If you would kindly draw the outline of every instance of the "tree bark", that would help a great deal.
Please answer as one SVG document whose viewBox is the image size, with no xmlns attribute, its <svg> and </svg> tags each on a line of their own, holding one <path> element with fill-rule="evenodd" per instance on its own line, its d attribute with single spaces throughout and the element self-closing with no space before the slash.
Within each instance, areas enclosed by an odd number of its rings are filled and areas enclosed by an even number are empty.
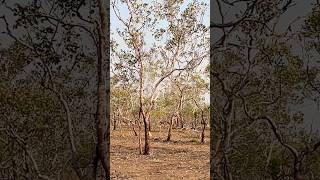
<svg viewBox="0 0 320 180">
<path fill-rule="evenodd" d="M 180 112 L 179 117 L 181 127 L 180 125 L 181 130 L 183 127 L 184 129 L 184 123 L 183 118 Z"/>
<path fill-rule="evenodd" d="M 148 116 L 143 118 L 144 119 L 144 123 L 145 137 L 145 144 L 144 151 L 144 155 L 149 155 L 150 153 L 150 149 L 149 138 L 150 140 L 149 131 L 149 122 L 150 124 L 149 119 L 149 117 Z"/>
<path fill-rule="evenodd" d="M 135 136 L 138 136 L 138 134 L 135 129 L 135 124 L 130 121 L 131 127 L 132 125 L 132 129 L 133 131 Z"/>
<path fill-rule="evenodd" d="M 294 180 L 303 180 L 304 179 L 301 172 L 300 167 L 301 163 L 297 160 L 295 160 L 294 165 L 294 169 L 293 176 Z"/>
<path fill-rule="evenodd" d="M 116 115 L 114 113 L 113 119 L 114 117 L 113 122 L 113 130 L 116 130 L 117 126 L 116 127 L 117 123 Z"/>
<path fill-rule="evenodd" d="M 197 114 L 194 114 L 194 120 L 193 127 L 191 127 L 195 130 L 197 126 Z"/>
<path fill-rule="evenodd" d="M 148 127 L 150 133 L 151 130 L 151 123 L 149 118 L 149 124 Z"/>
<path fill-rule="evenodd" d="M 109 70 L 109 57 L 106 55 L 109 54 L 109 48 L 107 47 L 107 43 L 110 39 L 109 30 L 109 21 L 108 17 L 109 9 L 109 1 L 107 8 L 103 0 L 97 0 L 99 11 L 100 21 L 99 34 L 98 67 L 97 66 L 98 74 L 98 84 L 97 95 L 98 99 L 97 108 L 97 127 L 98 149 L 98 156 L 104 170 L 106 178 L 110 177 L 109 168 L 110 170 L 109 161 L 109 149 L 110 143 L 109 136 L 109 128 L 110 124 L 108 119 L 109 115 L 109 102 L 105 100 L 110 98 L 110 90 L 109 81 L 110 77 Z"/>
<path fill-rule="evenodd" d="M 205 131 L 206 125 L 203 115 L 203 111 L 202 114 L 202 124 L 203 126 L 201 136 L 201 143 L 204 143 L 205 135 Z"/>
<path fill-rule="evenodd" d="M 173 117 L 175 116 L 172 116 L 170 120 L 169 129 L 168 128 L 168 133 L 166 141 L 170 141 L 171 139 L 171 134 L 173 122 Z"/>
<path fill-rule="evenodd" d="M 140 120 L 137 121 L 139 130 L 138 138 L 139 144 L 139 154 L 142 154 L 142 150 L 141 141 L 141 127 Z"/>
</svg>

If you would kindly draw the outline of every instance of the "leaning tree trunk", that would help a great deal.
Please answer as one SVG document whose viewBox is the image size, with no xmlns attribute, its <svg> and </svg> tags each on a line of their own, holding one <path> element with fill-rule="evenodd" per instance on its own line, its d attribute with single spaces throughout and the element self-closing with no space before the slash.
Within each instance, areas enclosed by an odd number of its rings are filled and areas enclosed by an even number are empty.
<svg viewBox="0 0 320 180">
<path fill-rule="evenodd" d="M 107 12 L 107 8 L 109 13 L 109 2 L 106 8 L 106 3 L 102 0 L 97 0 L 99 10 L 100 22 L 100 27 L 98 27 L 99 37 L 98 62 L 98 68 L 97 66 L 98 74 L 98 85 L 97 94 L 98 98 L 97 107 L 97 128 L 98 150 L 98 156 L 104 170 L 106 178 L 110 177 L 109 168 L 110 170 L 109 161 L 109 152 L 110 142 L 109 128 L 110 124 L 107 118 L 109 115 L 109 107 L 105 98 L 109 99 L 110 94 L 109 77 L 110 79 L 109 68 L 109 59 L 107 55 L 109 52 L 109 48 L 106 46 L 110 39 L 109 31 L 108 29 L 109 21 Z"/>
</svg>

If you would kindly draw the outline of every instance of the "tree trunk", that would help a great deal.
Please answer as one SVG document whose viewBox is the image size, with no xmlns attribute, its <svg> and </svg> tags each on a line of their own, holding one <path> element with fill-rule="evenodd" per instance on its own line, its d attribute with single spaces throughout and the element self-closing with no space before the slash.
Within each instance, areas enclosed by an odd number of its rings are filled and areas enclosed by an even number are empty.
<svg viewBox="0 0 320 180">
<path fill-rule="evenodd" d="M 72 154 L 71 163 L 76 173 L 80 180 L 81 178 L 82 180 L 82 175 L 80 171 L 80 165 L 78 161 L 79 156 L 75 145 L 73 131 L 73 127 L 72 123 L 71 114 L 68 104 L 62 96 L 61 94 L 57 93 L 59 99 L 63 106 L 67 117 L 68 127 L 69 138 L 71 147 Z"/>
<path fill-rule="evenodd" d="M 175 127 L 177 130 L 180 125 L 180 122 L 178 116 L 175 120 Z"/>
<path fill-rule="evenodd" d="M 138 133 L 139 138 L 138 136 L 139 146 L 139 154 L 142 154 L 142 150 L 141 141 L 141 126 L 140 121 L 137 121 L 139 130 L 139 135 Z"/>
<path fill-rule="evenodd" d="M 132 129 L 133 131 L 135 136 L 139 136 L 138 135 L 136 131 L 134 126 L 136 125 L 134 124 L 130 121 L 131 127 L 132 125 Z"/>
<path fill-rule="evenodd" d="M 116 130 L 117 121 L 116 116 L 114 113 L 114 121 L 113 125 L 114 123 L 113 130 Z"/>
<path fill-rule="evenodd" d="M 196 129 L 198 124 L 197 121 L 197 115 L 194 115 L 194 120 L 193 127 L 194 131 Z"/>
<path fill-rule="evenodd" d="M 143 120 L 144 118 L 144 122 L 145 138 L 145 144 L 144 151 L 144 155 L 149 155 L 150 153 L 150 149 L 149 138 L 150 140 L 149 133 L 149 122 L 150 124 L 149 119 L 149 117 L 144 117 Z"/>
<path fill-rule="evenodd" d="M 149 124 L 148 127 L 150 133 L 151 130 L 151 123 L 149 118 Z"/>
<path fill-rule="evenodd" d="M 201 115 L 203 128 L 202 127 L 201 139 L 201 143 L 204 143 L 205 133 L 206 122 L 205 122 L 203 110 L 201 110 L 202 115 L 201 113 Z"/>
<path fill-rule="evenodd" d="M 204 143 L 205 135 L 205 131 L 206 123 L 203 123 L 203 126 L 201 136 L 201 143 Z"/>
<path fill-rule="evenodd" d="M 229 166 L 229 160 L 227 155 L 225 153 L 224 155 L 224 161 L 223 166 L 224 170 L 224 174 L 223 176 L 225 180 L 233 180 L 232 174 L 231 174 Z"/>
<path fill-rule="evenodd" d="M 294 174 L 294 180 L 304 180 L 300 172 L 301 171 L 295 171 Z"/>
<path fill-rule="evenodd" d="M 170 120 L 169 129 L 168 128 L 168 133 L 166 141 L 170 141 L 171 139 L 171 134 L 173 122 L 173 115 Z"/>
<path fill-rule="evenodd" d="M 109 81 L 110 77 L 109 64 L 109 57 L 106 55 L 109 54 L 109 49 L 106 44 L 110 41 L 109 29 L 108 31 L 109 21 L 107 11 L 109 14 L 109 2 L 106 8 L 106 3 L 102 0 L 97 0 L 99 11 L 100 20 L 99 34 L 99 39 L 98 62 L 98 84 L 97 95 L 98 99 L 97 106 L 97 130 L 98 146 L 98 150 L 99 158 L 105 173 L 106 178 L 110 177 L 109 168 L 110 170 L 109 161 L 109 151 L 110 141 L 109 128 L 110 124 L 107 116 L 109 117 L 109 105 L 105 98 L 109 99 L 110 93 L 110 88 Z"/>
<path fill-rule="evenodd" d="M 180 121 L 181 125 L 180 123 L 181 126 L 180 127 L 181 129 L 184 128 L 184 123 L 181 115 L 180 117 Z"/>
<path fill-rule="evenodd" d="M 301 173 L 300 169 L 300 165 L 301 165 L 299 161 L 297 160 L 295 160 L 294 167 L 294 171 L 293 176 L 294 180 L 304 180 L 304 179 Z"/>
<path fill-rule="evenodd" d="M 232 172 L 230 169 L 229 159 L 227 151 L 228 151 L 231 145 L 231 140 L 230 136 L 231 128 L 232 112 L 234 109 L 234 102 L 232 98 L 231 98 L 228 103 L 228 105 L 225 110 L 226 114 L 224 115 L 224 119 L 226 119 L 223 129 L 223 139 L 222 137 L 223 143 L 222 151 L 224 160 L 223 165 L 224 171 L 223 169 L 225 179 L 232 180 Z"/>
</svg>

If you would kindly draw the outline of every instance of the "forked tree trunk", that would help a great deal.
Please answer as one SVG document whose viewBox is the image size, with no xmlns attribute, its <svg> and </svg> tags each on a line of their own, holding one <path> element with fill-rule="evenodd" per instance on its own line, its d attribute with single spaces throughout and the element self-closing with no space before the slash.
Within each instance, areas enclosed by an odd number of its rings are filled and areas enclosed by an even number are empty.
<svg viewBox="0 0 320 180">
<path fill-rule="evenodd" d="M 144 126 L 145 140 L 144 155 L 148 155 L 150 150 L 149 139 L 149 117 L 145 112 L 144 105 L 143 89 L 144 91 L 144 67 L 142 58 L 140 53 L 140 49 L 139 48 L 135 48 L 136 53 L 138 61 L 139 61 L 140 72 L 139 73 L 139 103 L 140 107 L 139 116 L 139 122 L 141 118 L 141 115 L 143 120 Z M 141 152 L 141 149 L 140 150 Z"/>
</svg>

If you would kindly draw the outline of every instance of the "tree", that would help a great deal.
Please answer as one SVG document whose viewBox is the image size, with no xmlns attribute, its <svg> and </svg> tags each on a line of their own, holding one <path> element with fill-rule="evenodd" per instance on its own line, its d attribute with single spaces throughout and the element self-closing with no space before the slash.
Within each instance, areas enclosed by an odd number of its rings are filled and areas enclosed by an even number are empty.
<svg viewBox="0 0 320 180">
<path fill-rule="evenodd" d="M 301 107 L 310 96 L 310 91 L 307 78 L 308 70 L 305 65 L 306 61 L 302 55 L 296 54 L 293 47 L 298 44 L 299 30 L 289 33 L 289 27 L 283 31 L 276 29 L 282 14 L 292 6 L 292 2 L 272 1 L 253 1 L 251 12 L 235 23 L 227 24 L 223 22 L 220 26 L 213 26 L 223 31 L 223 38 L 212 47 L 211 74 L 213 81 L 211 86 L 213 95 L 212 99 L 213 107 L 213 131 L 218 133 L 213 134 L 212 155 L 215 160 L 212 167 L 213 177 L 219 179 L 250 179 L 262 178 L 285 179 L 289 176 L 293 179 L 302 179 L 308 177 L 307 167 L 314 162 L 307 160 L 308 156 L 312 156 L 318 147 L 318 142 L 313 134 L 308 132 L 303 126 L 306 120 L 303 116 L 304 112 L 300 111 L 295 107 Z M 307 142 L 308 137 L 313 140 Z M 266 15 L 261 12 L 268 12 Z M 227 27 L 230 31 L 226 31 Z"/>
<path fill-rule="evenodd" d="M 108 129 L 109 125 L 105 115 L 109 116 L 108 105 L 104 101 L 109 96 L 108 83 L 108 62 L 107 55 L 109 50 L 108 45 L 108 19 L 107 10 L 101 1 L 68 1 L 53 0 L 48 1 L 28 1 L 17 3 L 2 1 L 1 6 L 11 13 L 0 15 L 1 24 L 5 25 L 2 33 L 15 43 L 15 51 L 8 50 L 6 57 L 0 60 L 6 64 L 5 72 L 10 73 L 14 78 L 1 82 L 7 92 L 6 97 L 11 96 L 8 92 L 16 88 L 20 91 L 26 88 L 25 92 L 19 93 L 18 97 L 26 97 L 27 100 L 34 95 L 33 90 L 39 95 L 34 102 L 49 98 L 53 103 L 53 107 L 45 106 L 35 111 L 32 104 L 25 104 L 31 113 L 37 114 L 36 119 L 32 114 L 25 115 L 24 107 L 18 107 L 11 110 L 9 115 L 4 113 L 2 118 L 6 117 L 6 123 L 2 124 L 9 131 L 19 131 L 15 134 L 7 133 L 8 138 L 25 137 L 24 142 L 28 147 L 21 146 L 22 152 L 37 152 L 44 154 L 48 152 L 52 152 L 47 158 L 54 162 L 55 171 L 50 170 L 49 164 L 37 165 L 40 161 L 44 161 L 46 157 L 29 156 L 26 165 L 30 160 L 34 164 L 33 168 L 37 171 L 38 176 L 48 174 L 47 178 L 71 175 L 72 178 L 87 179 L 91 176 L 93 153 L 96 148 L 93 148 L 96 138 L 94 131 L 99 135 L 98 152 L 103 152 L 103 156 L 96 156 L 101 160 L 106 172 L 109 168 L 108 161 Z M 42 132 L 44 128 L 33 128 L 32 123 L 37 123 L 42 122 L 46 126 L 53 127 L 54 132 L 49 131 L 43 135 L 44 140 L 48 140 L 48 144 L 43 149 L 34 147 L 32 138 L 37 139 L 37 134 L 27 134 L 28 131 Z M 24 131 L 19 129 L 23 126 L 16 123 L 26 118 L 30 120 Z M 94 84 L 96 72 L 99 72 L 98 92 L 91 87 L 96 87 Z M 20 60 L 24 60 L 15 73 L 9 69 L 15 69 L 14 65 Z M 36 177 L 33 172 L 20 172 L 32 179 Z M 100 129 L 96 129 L 92 120 L 96 116 Z M 9 108 L 15 105 L 3 100 L 4 107 Z M 69 138 L 69 146 L 66 146 L 65 141 L 60 135 Z M 12 170 L 17 170 L 21 167 L 12 165 Z M 66 168 L 61 168 L 60 164 L 67 164 Z M 17 30 L 24 30 L 25 33 L 17 33 Z M 49 113 L 42 114 L 36 111 L 44 111 Z M 96 107 L 91 105 L 95 103 L 100 104 Z M 71 153 L 71 162 L 68 157 L 69 153 Z M 17 98 L 12 102 L 20 102 Z M 20 52 L 18 56 L 15 56 L 16 52 Z M 31 83 L 30 87 L 24 83 Z M 99 65 L 94 68 L 95 62 Z M 56 135 L 52 139 L 52 133 Z M 61 144 L 56 142 L 60 140 Z M 67 136 L 65 130 L 67 129 Z"/>
<path fill-rule="evenodd" d="M 103 0 L 97 0 L 98 4 L 100 20 L 100 24 L 101 26 L 99 30 L 99 43 L 98 66 L 97 70 L 98 74 L 98 86 L 97 95 L 98 99 L 97 106 L 97 123 L 98 151 L 98 155 L 99 159 L 102 164 L 106 177 L 110 177 L 110 171 L 109 159 L 110 137 L 109 133 L 110 125 L 109 101 L 106 101 L 106 99 L 110 99 L 110 85 L 109 81 L 110 77 L 110 67 L 109 69 L 110 61 L 108 56 L 109 52 L 108 42 L 110 42 L 109 28 L 110 26 L 107 10 L 110 11 L 106 7 Z"/>
<path fill-rule="evenodd" d="M 163 82 L 168 81 L 169 77 L 178 77 L 181 72 L 191 70 L 198 66 L 208 55 L 208 29 L 202 24 L 201 20 L 205 10 L 205 4 L 197 1 L 192 1 L 185 10 L 180 11 L 179 8 L 183 3 L 182 1 L 171 1 L 160 3 L 154 1 L 148 4 L 141 1 L 126 1 L 119 3 L 117 0 L 112 2 L 113 9 L 118 21 L 122 23 L 123 29 L 118 31 L 118 35 L 122 38 L 126 45 L 125 49 L 117 48 L 114 53 L 118 59 L 116 66 L 122 69 L 124 68 L 137 78 L 139 83 L 139 118 L 143 119 L 145 141 L 144 150 L 144 154 L 150 154 L 150 149 L 149 134 L 151 123 L 151 113 L 153 112 L 155 103 L 157 100 L 157 95 Z M 126 7 L 130 16 L 126 19 L 122 16 L 119 8 L 120 4 Z M 151 36 L 153 42 L 145 40 L 147 34 Z M 161 21 L 168 23 L 167 27 L 161 26 Z"/>
</svg>

